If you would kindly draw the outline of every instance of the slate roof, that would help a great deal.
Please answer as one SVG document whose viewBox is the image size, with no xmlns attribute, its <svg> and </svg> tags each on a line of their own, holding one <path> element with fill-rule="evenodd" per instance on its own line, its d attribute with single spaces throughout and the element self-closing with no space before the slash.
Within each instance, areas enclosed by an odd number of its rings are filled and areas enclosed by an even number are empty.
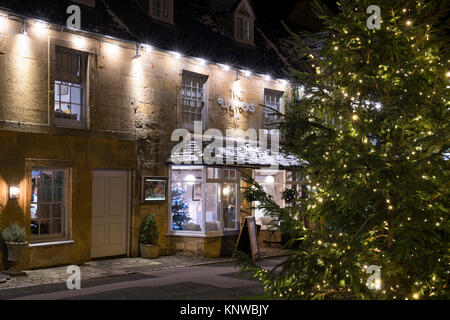
<svg viewBox="0 0 450 320">
<path fill-rule="evenodd" d="M 254 5 L 263 2 L 253 1 L 253 6 L 256 12 L 255 31 L 255 46 L 250 46 L 238 43 L 222 32 L 216 21 L 217 16 L 234 10 L 240 0 L 174 0 L 174 25 L 169 24 L 152 19 L 140 9 L 134 0 L 96 0 L 96 8 L 81 6 L 82 12 L 82 30 L 134 42 L 152 45 L 157 48 L 172 51 L 177 51 L 187 56 L 200 57 L 218 63 L 224 63 L 237 67 L 248 69 L 254 72 L 285 78 L 284 70 L 285 64 L 262 36 L 256 31 L 256 27 L 260 27 L 268 38 L 276 41 L 279 35 L 279 27 L 277 32 L 271 35 L 275 29 L 272 25 L 280 24 L 282 17 L 264 15 L 264 19 L 258 18 L 258 6 Z M 41 20 L 65 27 L 67 17 L 66 10 L 69 5 L 78 3 L 66 0 L 0 0 L 0 8 L 23 16 Z M 289 10 L 289 6 L 297 0 L 285 0 L 283 6 L 284 10 Z M 277 9 L 282 5 L 276 4 Z"/>
</svg>

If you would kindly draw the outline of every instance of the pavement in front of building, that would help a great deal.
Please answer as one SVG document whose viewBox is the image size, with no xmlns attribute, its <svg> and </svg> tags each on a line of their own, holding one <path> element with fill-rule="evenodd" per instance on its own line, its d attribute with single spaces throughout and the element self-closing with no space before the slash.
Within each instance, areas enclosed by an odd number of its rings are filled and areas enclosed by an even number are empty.
<svg viewBox="0 0 450 320">
<path fill-rule="evenodd" d="M 79 265 L 80 268 L 82 281 L 106 278 L 116 279 L 120 276 L 137 274 L 141 275 L 147 272 L 155 271 L 174 268 L 183 268 L 195 266 L 222 263 L 237 260 L 230 258 L 204 258 L 174 255 L 170 256 L 163 256 L 158 259 L 128 258 L 121 258 L 102 260 L 95 260 Z M 67 266 L 61 266 L 59 267 L 31 270 L 27 270 L 25 276 L 10 277 L 0 273 L 0 298 L 4 289 L 20 288 L 50 284 L 65 284 L 70 275 L 67 271 Z M 261 256 L 265 258 L 279 256 L 284 254 L 280 249 L 274 248 L 261 249 Z"/>
<path fill-rule="evenodd" d="M 19 287 L 0 290 L 0 299 L 39 300 L 71 300 L 75 299 L 92 300 L 102 299 L 113 300 L 149 300 L 153 299 L 164 300 L 220 300 L 239 299 L 264 295 L 262 284 L 252 279 L 251 274 L 240 272 L 236 261 L 216 259 L 207 263 L 180 267 L 169 267 L 160 269 L 139 267 L 139 272 L 87 279 L 82 273 L 81 290 L 68 290 L 64 278 L 64 283 L 60 280 L 59 282 L 35 285 L 27 287 Z M 271 268 L 283 261 L 285 257 L 278 256 L 256 260 L 258 264 L 265 268 Z M 115 264 L 117 265 L 121 259 L 116 259 Z"/>
</svg>

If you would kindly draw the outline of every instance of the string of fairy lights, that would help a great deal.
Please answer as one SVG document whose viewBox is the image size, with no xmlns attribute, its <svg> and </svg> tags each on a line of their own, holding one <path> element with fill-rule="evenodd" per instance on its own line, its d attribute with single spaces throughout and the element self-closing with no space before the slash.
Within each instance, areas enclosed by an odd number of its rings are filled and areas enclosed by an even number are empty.
<svg viewBox="0 0 450 320">
<path fill-rule="evenodd" d="M 277 79 L 268 74 L 264 74 L 252 71 L 241 66 L 218 63 L 199 57 L 195 57 L 183 54 L 181 52 L 171 51 L 155 47 L 149 44 L 145 44 L 139 43 L 106 35 L 79 29 L 75 29 L 44 21 L 14 13 L 2 9 L 0 12 L 0 36 L 3 34 L 6 27 L 6 21 L 10 20 L 18 22 L 22 24 L 21 32 L 25 35 L 29 34 L 31 25 L 37 34 L 45 34 L 46 31 L 52 29 L 76 35 L 72 42 L 78 47 L 83 47 L 87 38 L 96 38 L 101 37 L 100 41 L 106 44 L 108 48 L 112 53 L 117 52 L 119 46 L 112 41 L 134 46 L 133 49 L 136 53 L 133 58 L 140 58 L 139 52 L 142 49 L 149 53 L 155 50 L 164 53 L 168 53 L 176 60 L 183 58 L 190 59 L 203 66 L 208 65 L 214 65 L 219 67 L 226 72 L 230 71 L 235 72 L 237 71 L 246 77 L 253 75 L 260 77 L 266 81 L 276 81 L 285 86 L 290 84 L 290 80 L 279 78 Z"/>
<path fill-rule="evenodd" d="M 411 48 L 423 53 L 424 59 L 429 65 L 428 71 L 433 73 L 443 70 L 444 65 L 436 54 L 429 49 L 420 49 L 416 42 L 423 39 L 416 39 L 412 36 L 407 39 L 411 42 Z M 332 195 L 328 193 L 318 183 L 314 185 L 317 192 L 313 194 L 309 200 L 308 209 L 314 209 L 328 199 L 334 201 L 340 197 L 339 193 Z M 353 112 L 350 116 L 351 122 L 355 123 L 362 120 L 357 111 L 361 101 L 358 101 L 362 90 L 358 91 L 353 95 L 344 88 L 340 89 L 343 99 L 349 99 L 354 107 Z M 263 287 L 275 296 L 282 298 L 287 296 L 292 293 L 295 289 L 291 287 L 283 290 L 279 289 L 272 285 L 267 284 Z M 385 294 L 389 291 L 393 292 L 392 299 L 398 299 L 397 292 L 401 289 L 398 284 L 383 288 L 379 279 L 375 280 L 375 288 Z M 415 72 L 423 73 L 427 71 L 424 66 L 419 69 L 416 63 L 413 70 L 406 70 L 401 68 L 394 73 L 406 77 L 410 76 Z M 397 209 L 389 195 L 384 195 L 384 208 L 389 211 L 393 211 Z M 315 285 L 315 290 L 310 293 L 312 297 L 326 289 L 328 284 L 324 279 L 323 282 Z M 440 216 L 432 220 L 426 219 L 420 220 L 426 223 L 430 223 L 437 228 L 441 227 L 444 218 Z M 332 41 L 331 50 L 336 51 L 341 50 L 340 46 L 345 45 L 344 39 Z M 381 79 L 387 79 L 389 66 L 385 65 L 378 65 L 381 75 Z M 337 242 L 330 242 L 324 239 L 318 239 L 315 243 L 319 246 L 337 246 Z M 259 280 L 263 280 L 269 276 L 270 272 L 265 269 L 259 269 L 256 275 Z M 406 156 L 406 160 L 411 161 L 415 161 L 414 156 L 421 151 L 421 147 L 417 145 L 416 150 L 410 151 L 410 155 Z M 311 66 L 317 75 L 322 76 L 324 72 L 313 60 Z M 347 73 L 356 83 L 360 85 L 364 84 L 365 79 L 358 78 L 356 74 Z M 394 28 L 387 26 L 386 30 L 393 32 L 395 37 L 403 36 L 399 28 Z M 414 27 L 414 22 L 409 18 L 403 18 L 403 23 L 406 28 L 410 28 Z M 421 293 L 417 291 L 404 298 L 405 300 L 412 299 L 421 299 Z M 424 41 L 430 41 L 430 26 L 426 24 L 426 31 L 423 36 Z M 376 110 L 380 110 L 382 107 L 381 103 L 376 102 L 372 103 L 363 101 L 366 107 L 373 104 Z M 420 96 L 425 95 L 430 100 L 437 91 L 433 91 L 428 94 L 419 91 Z M 381 228 L 387 232 L 390 227 L 388 221 L 383 221 Z M 290 277 L 283 280 L 294 284 L 296 280 L 296 275 L 294 274 Z M 379 187 L 373 188 L 374 194 L 383 190 L 379 181 L 375 181 Z M 422 174 L 424 180 L 436 179 L 435 175 Z M 406 216 L 406 223 L 413 220 L 417 221 L 421 218 Z M 362 136 L 362 143 L 367 144 L 372 141 L 365 136 Z M 420 134 L 426 136 L 433 136 L 433 131 L 425 131 Z M 306 184 L 315 184 L 308 176 L 304 178 Z M 426 206 L 431 209 L 436 204 L 433 199 Z M 405 16 L 411 9 L 402 8 L 401 14 Z M 326 160 L 330 160 L 330 153 L 326 152 L 322 157 Z M 361 39 L 356 36 L 355 41 L 355 45 L 361 45 Z M 354 127 L 350 134 L 356 137 L 359 135 Z M 450 71 L 444 71 L 443 77 L 450 78 Z M 432 282 L 438 281 L 435 274 L 430 275 Z M 422 281 L 417 281 L 413 283 L 417 287 L 423 285 Z M 298 290 L 297 294 L 303 296 L 307 295 L 304 291 Z M 344 133 L 342 129 L 336 128 L 342 137 Z M 317 263 L 323 266 L 323 260 L 318 258 Z M 369 147 L 369 153 L 374 153 L 375 151 L 373 147 Z M 369 266 L 364 265 L 361 270 L 365 272 Z M 443 103 L 448 105 L 448 101 L 444 98 L 442 98 Z M 345 270 L 346 277 L 349 278 L 349 270 Z M 414 120 L 421 121 L 421 116 L 417 116 Z M 365 172 L 367 177 L 371 176 L 372 172 Z M 312 59 L 316 58 L 312 53 L 308 57 Z M 402 229 L 406 225 L 402 223 L 398 226 Z M 346 179 L 352 178 L 351 174 L 347 174 Z M 379 248 L 374 248 L 374 251 L 381 252 Z M 344 74 L 340 71 L 336 73 L 340 76 Z M 386 158 L 388 154 L 384 153 L 381 156 Z M 344 29 L 343 33 L 347 35 L 348 31 Z M 343 164 L 343 168 L 347 169 L 347 164 Z M 363 178 L 363 174 L 359 173 L 359 178 Z M 343 232 L 339 232 L 339 237 L 343 236 Z M 347 292 L 351 292 L 352 288 L 347 288 Z M 335 152 L 340 155 L 340 149 Z M 370 64 L 369 58 L 365 63 Z M 430 296 L 436 294 L 431 291 Z M 434 286 L 431 284 L 431 289 L 434 290 Z M 331 68 L 332 63 L 330 60 L 329 65 Z M 334 268 L 330 263 L 329 268 Z M 338 118 L 342 120 L 342 114 Z M 328 237 L 333 238 L 332 233 Z M 373 121 L 364 119 L 363 121 Z M 430 160 L 427 165 L 431 165 Z M 395 243 L 395 238 L 391 240 Z M 412 258 L 415 253 L 411 253 Z M 450 275 L 450 270 L 446 272 Z M 364 280 L 360 278 L 362 284 Z M 421 6 L 420 2 L 416 5 Z M 309 99 L 310 95 L 305 96 Z M 384 252 L 381 256 L 385 257 Z M 311 111 L 311 117 L 314 110 Z M 324 102 L 325 98 L 320 101 Z M 346 252 L 345 248 L 342 253 Z M 403 92 L 407 92 L 406 88 Z M 390 132 L 390 128 L 386 131 Z M 359 154 L 355 155 L 359 158 Z M 439 257 L 438 261 L 442 261 Z"/>
</svg>

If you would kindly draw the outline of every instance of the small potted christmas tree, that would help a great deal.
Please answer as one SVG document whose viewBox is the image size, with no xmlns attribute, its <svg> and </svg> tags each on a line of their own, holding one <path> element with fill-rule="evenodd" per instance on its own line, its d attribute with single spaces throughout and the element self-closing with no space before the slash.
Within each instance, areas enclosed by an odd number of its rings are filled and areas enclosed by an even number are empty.
<svg viewBox="0 0 450 320">
<path fill-rule="evenodd" d="M 159 237 L 159 233 L 157 229 L 157 225 L 156 220 L 154 215 L 150 215 L 145 217 L 141 225 L 139 237 L 140 247 L 140 253 L 143 258 L 154 259 L 159 258 L 160 254 L 160 247 L 157 243 L 158 237 Z"/>
<path fill-rule="evenodd" d="M 19 270 L 15 266 L 20 260 L 23 254 L 23 252 L 27 244 L 26 238 L 26 233 L 25 229 L 18 224 L 14 223 L 9 226 L 3 229 L 1 233 L 3 240 L 4 240 L 8 250 L 8 261 L 10 262 L 10 266 L 6 273 L 10 275 L 21 275 L 25 273 Z"/>
</svg>

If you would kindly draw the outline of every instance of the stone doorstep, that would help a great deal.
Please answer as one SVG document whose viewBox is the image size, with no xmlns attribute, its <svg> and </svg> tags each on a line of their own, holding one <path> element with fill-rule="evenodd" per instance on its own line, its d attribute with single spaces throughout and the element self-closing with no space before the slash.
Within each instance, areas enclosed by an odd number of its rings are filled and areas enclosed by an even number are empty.
<svg viewBox="0 0 450 320">
<path fill-rule="evenodd" d="M 195 262 L 184 264 L 162 266 L 150 265 L 146 264 L 135 266 L 127 266 L 115 271 L 109 271 L 105 272 L 103 268 L 94 265 L 89 265 L 90 261 L 79 265 L 81 269 L 85 265 L 91 269 L 96 269 L 96 271 L 88 273 L 83 277 L 85 280 L 89 279 L 98 279 L 122 275 L 158 271 L 169 269 L 184 268 L 188 267 L 209 265 L 222 263 L 240 261 L 236 258 L 219 259 L 221 260 Z M 42 269 L 26 271 L 26 272 L 37 273 L 35 279 L 32 275 L 22 276 L 18 278 L 6 276 L 9 277 L 2 282 L 2 275 L 0 272 L 0 291 L 8 289 L 21 288 L 39 285 L 58 283 L 64 283 L 69 275 L 64 272 L 59 271 L 55 272 L 54 268 L 50 268 L 46 269 Z M 287 256 L 287 254 L 281 252 L 279 253 L 263 255 L 260 259 L 274 258 Z M 137 271 L 129 270 L 135 267 L 146 267 L 146 266 L 150 267 L 148 271 Z M 115 259 L 105 260 L 106 261 L 110 261 L 114 264 Z M 51 274 L 46 275 L 47 271 Z M 61 267 L 56 267 L 57 269 L 61 269 Z"/>
</svg>

